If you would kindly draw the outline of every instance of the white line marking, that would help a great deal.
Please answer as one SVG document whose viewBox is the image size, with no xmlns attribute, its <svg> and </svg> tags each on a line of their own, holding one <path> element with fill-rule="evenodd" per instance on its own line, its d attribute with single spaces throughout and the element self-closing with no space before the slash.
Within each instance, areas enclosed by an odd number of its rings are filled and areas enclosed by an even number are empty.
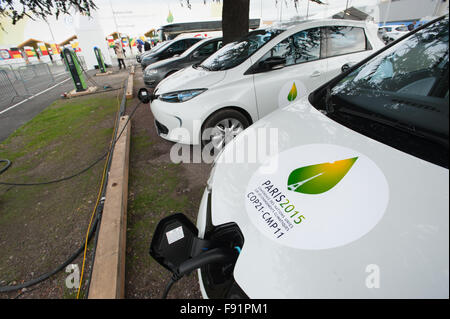
<svg viewBox="0 0 450 319">
<path fill-rule="evenodd" d="M 30 97 L 0 112 L 0 115 L 7 112 L 8 111 L 38 96 L 58 86 L 62 84 L 70 79 L 70 77 L 61 82 L 45 90 Z"/>
</svg>

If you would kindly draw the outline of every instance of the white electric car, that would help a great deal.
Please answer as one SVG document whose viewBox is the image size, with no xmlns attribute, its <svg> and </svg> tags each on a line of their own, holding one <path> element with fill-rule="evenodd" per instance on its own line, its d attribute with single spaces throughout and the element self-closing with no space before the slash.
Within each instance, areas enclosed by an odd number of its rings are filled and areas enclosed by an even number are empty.
<svg viewBox="0 0 450 319">
<path fill-rule="evenodd" d="M 411 32 L 407 38 L 386 47 L 325 84 L 312 93 L 258 121 L 228 144 L 217 159 L 202 200 L 197 221 L 200 239 L 230 241 L 230 247 L 239 247 L 240 253 L 233 270 L 224 271 L 226 264 L 206 264 L 199 271 L 202 295 L 209 298 L 449 298 L 449 78 L 448 15 Z M 260 163 L 251 161 L 226 162 L 227 155 L 243 155 L 237 150 L 248 150 L 250 137 L 258 136 L 258 130 L 276 130 L 278 150 Z M 267 92 L 267 102 L 277 108 L 280 103 Z"/>
<path fill-rule="evenodd" d="M 219 149 L 227 142 L 254 122 L 278 108 L 283 107 L 300 99 L 324 83 L 377 50 L 384 46 L 377 35 L 376 25 L 358 21 L 342 20 L 319 20 L 303 22 L 288 28 L 273 28 L 254 31 L 239 41 L 228 44 L 201 63 L 179 71 L 160 82 L 154 91 L 151 106 L 158 134 L 165 139 L 186 144 L 205 144 L 212 141 L 214 146 Z"/>
</svg>

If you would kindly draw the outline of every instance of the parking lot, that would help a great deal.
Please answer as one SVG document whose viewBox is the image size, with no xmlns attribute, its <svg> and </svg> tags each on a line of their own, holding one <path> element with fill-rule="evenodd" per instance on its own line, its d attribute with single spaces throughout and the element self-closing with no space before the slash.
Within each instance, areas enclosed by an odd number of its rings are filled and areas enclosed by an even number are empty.
<svg viewBox="0 0 450 319">
<path fill-rule="evenodd" d="M 117 31 L 103 37 L 94 15 L 84 22 L 97 31 L 97 44 L 85 59 L 77 45 L 93 46 L 94 32 L 82 30 L 61 50 L 66 66 L 59 62 L 0 66 L 0 299 L 280 299 L 448 299 L 449 239 L 449 150 L 448 139 L 449 85 L 448 14 L 385 22 L 379 21 L 378 10 L 346 6 L 322 18 L 310 18 L 309 1 L 305 17 L 288 20 L 267 21 L 251 18 L 247 11 L 240 35 L 231 35 L 226 21 L 173 23 L 172 11 L 166 19 L 169 23 L 141 36 L 124 36 Z M 12 60 L 11 49 L 1 49 L 0 59 Z M 248 308 L 258 314 L 269 313 L 262 305 Z M 171 308 L 167 313 L 189 313 L 185 307 Z M 110 54 L 112 66 L 104 63 Z M 226 19 L 226 7 L 219 4 Z"/>
</svg>

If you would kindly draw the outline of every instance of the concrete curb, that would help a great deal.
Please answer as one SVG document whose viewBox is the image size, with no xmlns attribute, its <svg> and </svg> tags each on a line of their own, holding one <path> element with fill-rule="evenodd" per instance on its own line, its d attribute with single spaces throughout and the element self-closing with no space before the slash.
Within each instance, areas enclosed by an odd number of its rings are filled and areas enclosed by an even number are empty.
<svg viewBox="0 0 450 319">
<path fill-rule="evenodd" d="M 128 122 L 127 126 L 116 143 L 112 159 L 106 192 L 106 198 L 102 215 L 97 246 L 89 292 L 88 299 L 119 299 L 124 298 L 125 288 L 125 265 L 126 243 L 127 204 L 128 192 L 129 155 L 131 130 L 131 122 Z M 128 116 L 121 116 L 119 123 L 117 132 L 119 135 L 128 119 Z"/>
<path fill-rule="evenodd" d="M 88 95 L 97 91 L 97 86 L 92 86 L 90 87 L 89 87 L 84 91 L 77 92 L 75 89 L 66 94 L 67 99 L 68 98 L 72 98 L 81 96 Z"/>
<path fill-rule="evenodd" d="M 134 72 L 134 66 L 131 66 L 131 69 L 128 78 L 126 93 L 126 98 L 128 99 L 132 99 L 133 97 L 133 82 L 135 70 Z"/>
</svg>

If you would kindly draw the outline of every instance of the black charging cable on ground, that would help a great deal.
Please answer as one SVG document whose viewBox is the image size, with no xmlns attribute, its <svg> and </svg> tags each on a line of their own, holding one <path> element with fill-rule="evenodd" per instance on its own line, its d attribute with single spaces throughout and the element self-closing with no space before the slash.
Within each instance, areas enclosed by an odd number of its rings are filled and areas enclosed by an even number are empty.
<svg viewBox="0 0 450 319">
<path fill-rule="evenodd" d="M 7 163 L 1 168 L 0 169 L 0 175 L 6 171 L 11 165 L 12 164 L 10 160 L 6 159 L 0 159 L 0 163 Z"/>
<path fill-rule="evenodd" d="M 76 259 L 81 252 L 83 252 L 85 243 L 63 263 L 59 266 L 53 270 L 27 282 L 18 285 L 10 286 L 0 286 L 0 293 L 10 292 L 29 287 L 39 283 L 47 279 L 62 270 L 74 260 Z M 98 220 L 95 220 L 93 225 L 89 234 L 89 242 L 95 230 L 98 226 Z"/>
<path fill-rule="evenodd" d="M 30 186 L 45 185 L 57 183 L 71 179 L 80 175 L 84 173 L 90 169 L 106 157 L 110 151 L 114 149 L 116 143 L 119 139 L 127 126 L 128 122 L 130 121 L 137 109 L 141 104 L 141 102 L 139 102 L 130 114 L 123 128 L 120 133 L 117 137 L 113 142 L 111 147 L 102 156 L 97 159 L 92 163 L 85 168 L 72 175 L 57 179 L 44 182 L 24 183 L 18 183 L 0 182 L 0 185 L 13 186 Z M 7 159 L 3 161 L 8 161 Z"/>
<path fill-rule="evenodd" d="M 0 293 L 10 292 L 29 287 L 39 283 L 47 279 L 57 273 L 63 269 L 79 256 L 83 252 L 85 248 L 85 242 L 81 247 L 64 262 L 59 266 L 53 270 L 42 275 L 37 278 L 31 280 L 23 283 L 19 285 L 11 286 L 0 286 Z M 138 108 L 141 104 L 143 103 L 139 102 L 130 114 L 124 126 L 117 137 L 113 141 L 109 150 L 98 160 L 97 160 L 86 168 L 74 175 L 57 180 L 41 183 L 20 184 L 16 183 L 6 183 L 0 182 L 0 185 L 21 186 L 29 186 L 36 185 L 49 184 L 59 182 L 79 175 L 83 172 L 87 171 L 91 167 L 92 167 L 102 159 L 107 156 L 108 153 L 114 149 L 116 143 L 119 139 L 133 116 Z M 95 231 L 99 227 L 99 223 L 101 218 L 101 213 L 102 209 L 99 209 L 93 225 L 89 232 L 88 238 L 87 242 L 90 242 Z M 5 162 L 7 163 L 6 167 L 2 168 L 0 171 L 2 174 L 12 163 L 8 160 L 0 160 L 0 162 Z M 121 108 L 119 115 L 119 119 L 124 113 L 124 110 Z"/>
</svg>

